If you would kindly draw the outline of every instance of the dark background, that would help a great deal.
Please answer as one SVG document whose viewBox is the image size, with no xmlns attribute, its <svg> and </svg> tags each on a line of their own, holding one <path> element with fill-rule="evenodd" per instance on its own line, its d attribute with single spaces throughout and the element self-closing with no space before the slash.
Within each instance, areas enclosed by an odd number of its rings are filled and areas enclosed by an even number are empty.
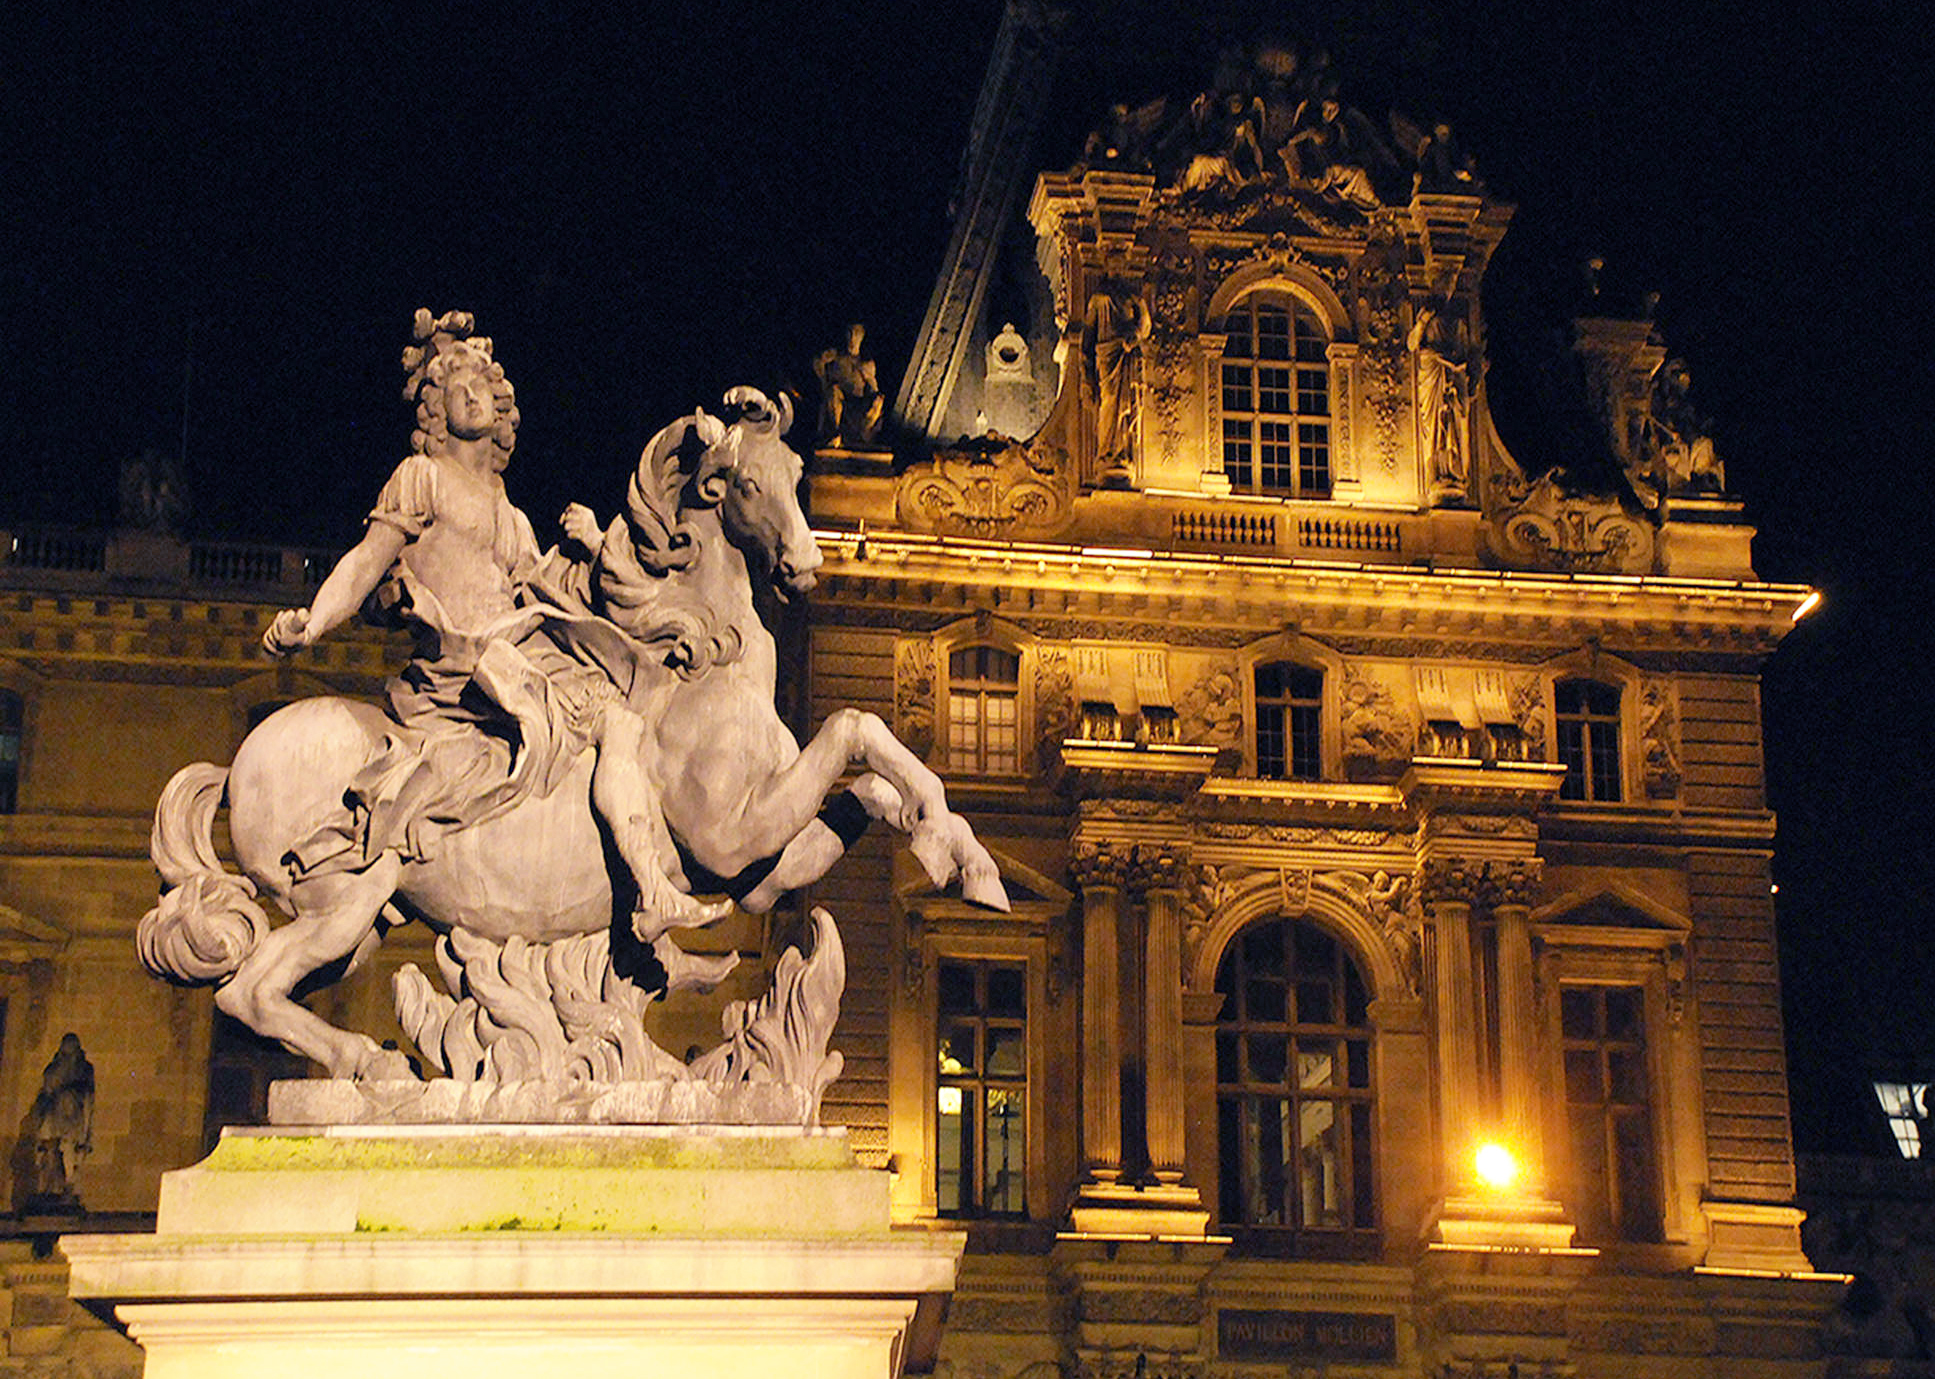
<svg viewBox="0 0 1935 1379">
<path fill-rule="evenodd" d="M 0 58 L 0 521 L 110 522 L 118 462 L 146 447 L 186 456 L 195 534 L 344 545 L 409 437 L 397 359 L 415 307 L 474 309 L 518 388 L 523 421 L 510 491 L 540 524 L 572 496 L 609 511 L 625 470 L 653 429 L 737 383 L 801 384 L 809 357 L 862 319 L 892 396 L 946 242 L 948 201 L 1001 8 L 995 0 L 942 5 L 730 3 L 624 15 L 540 0 L 519 10 L 187 3 L 15 13 Z M 1667 343 L 1688 360 L 1729 476 L 1759 526 L 1759 574 L 1821 587 L 1825 601 L 1767 667 L 1765 706 L 1797 1130 L 1802 1149 L 1845 1148 L 1881 1133 L 1861 1080 L 1893 1066 L 1935 1069 L 1935 950 L 1924 937 L 1934 887 L 1924 668 L 1931 596 L 1929 270 L 1929 36 L 1900 10 L 1860 3 L 1724 15 L 1661 0 L 1524 8 L 1392 2 L 1366 5 L 1093 3 L 1080 10 L 1035 161 L 1065 166 L 1108 100 L 1193 95 L 1223 40 L 1275 37 L 1329 48 L 1353 105 L 1453 121 L 1494 191 L 1521 207 L 1486 288 L 1494 344 L 1551 340 L 1578 299 L 1580 260 L 1602 254 L 1609 297 L 1658 290 Z M 1511 441 L 1535 465 L 1565 458 L 1563 436 L 1517 421 Z"/>
</svg>

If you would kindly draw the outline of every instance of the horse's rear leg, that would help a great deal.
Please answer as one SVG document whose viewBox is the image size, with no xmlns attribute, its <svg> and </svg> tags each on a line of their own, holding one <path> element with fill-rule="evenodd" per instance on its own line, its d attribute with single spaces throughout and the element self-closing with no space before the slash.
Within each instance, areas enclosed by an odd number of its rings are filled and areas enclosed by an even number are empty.
<svg viewBox="0 0 1935 1379">
<path fill-rule="evenodd" d="M 216 996 L 217 1006 L 253 1030 L 322 1065 L 332 1077 L 374 1079 L 410 1076 L 406 1059 L 396 1051 L 383 1049 L 366 1035 L 338 1029 L 290 998 L 295 986 L 311 973 L 358 950 L 370 936 L 382 906 L 395 891 L 401 864 L 394 856 L 385 856 L 364 872 L 334 874 L 297 883 L 290 894 L 296 918 L 274 930 L 260 942 Z"/>
</svg>

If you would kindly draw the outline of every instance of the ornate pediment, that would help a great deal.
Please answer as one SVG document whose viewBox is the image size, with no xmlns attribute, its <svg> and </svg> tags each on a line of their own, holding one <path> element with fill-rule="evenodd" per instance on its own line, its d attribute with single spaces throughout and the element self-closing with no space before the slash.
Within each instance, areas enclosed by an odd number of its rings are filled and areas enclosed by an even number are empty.
<svg viewBox="0 0 1935 1379">
<path fill-rule="evenodd" d="M 1506 502 L 1491 513 L 1484 532 L 1491 556 L 1509 568 L 1586 573 L 1646 574 L 1654 570 L 1657 548 L 1656 531 L 1650 522 L 1629 512 L 1616 498 L 1568 492 L 1550 472 L 1529 485 L 1511 485 L 1505 495 Z"/>
<path fill-rule="evenodd" d="M 912 465 L 900 479 L 896 499 L 897 520 L 912 529 L 986 539 L 1005 539 L 1056 535 L 1070 521 L 1073 492 L 1072 466 L 1061 452 L 992 437 L 936 453 L 934 458 Z"/>
</svg>

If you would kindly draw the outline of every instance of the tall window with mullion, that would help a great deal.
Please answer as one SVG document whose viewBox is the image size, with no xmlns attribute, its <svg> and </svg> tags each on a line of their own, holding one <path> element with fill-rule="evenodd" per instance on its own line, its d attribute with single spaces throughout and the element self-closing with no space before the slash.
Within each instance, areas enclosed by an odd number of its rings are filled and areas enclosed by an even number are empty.
<svg viewBox="0 0 1935 1379">
<path fill-rule="evenodd" d="M 1650 1241 L 1660 1239 L 1660 1194 L 1654 1150 L 1642 989 L 1636 986 L 1566 986 L 1560 994 L 1565 1082 L 1579 1224 L 1587 1238 Z"/>
<path fill-rule="evenodd" d="M 1620 688 L 1615 685 L 1586 680 L 1561 680 L 1553 687 L 1558 758 L 1568 771 L 1559 791 L 1561 799 L 1591 801 L 1616 802 L 1622 799 L 1622 769 L 1620 745 Z"/>
<path fill-rule="evenodd" d="M 1315 780 L 1322 778 L 1322 670 L 1287 662 L 1258 664 L 1255 673 L 1257 774 L 1276 779 Z"/>
<path fill-rule="evenodd" d="M 1377 1217 L 1369 991 L 1355 960 L 1334 936 L 1310 921 L 1278 919 L 1251 926 L 1236 939 L 1218 971 L 1217 990 L 1224 997 L 1217 1030 L 1220 1215 L 1226 1226 L 1272 1228 L 1316 1252 L 1370 1248 L 1376 1243 Z"/>
<path fill-rule="evenodd" d="M 1328 337 L 1318 316 L 1304 303 L 1280 294 L 1255 294 L 1241 301 L 1222 322 L 1228 337 L 1220 374 L 1224 469 L 1234 490 L 1323 499 L 1331 490 Z"/>
<path fill-rule="evenodd" d="M 938 974 L 936 1203 L 943 1216 L 1021 1216 L 1026 1214 L 1027 1104 L 1027 1023 L 1026 970 L 1023 964 L 986 961 L 942 960 Z"/>
<path fill-rule="evenodd" d="M 21 696 L 9 690 L 0 689 L 0 814 L 13 814 L 18 807 L 21 755 L 24 730 L 24 702 Z"/>
<path fill-rule="evenodd" d="M 948 763 L 952 769 L 983 774 L 1016 774 L 1019 766 L 1019 655 L 997 646 L 981 645 L 954 650 L 949 657 L 948 713 Z"/>
</svg>

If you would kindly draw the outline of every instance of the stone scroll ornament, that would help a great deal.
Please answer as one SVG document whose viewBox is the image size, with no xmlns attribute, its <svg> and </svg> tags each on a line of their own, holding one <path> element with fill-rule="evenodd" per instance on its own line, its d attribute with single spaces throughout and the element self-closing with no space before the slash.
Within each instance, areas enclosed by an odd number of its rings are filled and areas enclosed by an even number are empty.
<svg viewBox="0 0 1935 1379">
<path fill-rule="evenodd" d="M 747 387 L 660 430 L 644 450 L 619 513 L 606 525 L 577 504 L 563 514 L 564 543 L 540 554 L 529 522 L 502 495 L 517 417 L 509 385 L 466 313 L 420 314 L 405 360 L 418 449 L 384 488 L 363 540 L 318 589 L 313 606 L 277 616 L 263 642 L 274 655 L 306 648 L 370 599 L 429 636 L 384 709 L 331 696 L 297 701 L 257 726 L 227 769 L 199 762 L 176 774 L 158 804 L 151 849 L 163 892 L 136 932 L 143 963 L 176 983 L 215 985 L 220 1009 L 322 1067 L 329 1080 L 277 1084 L 270 1114 L 279 1123 L 454 1121 L 816 1123 L 821 1095 L 842 1061 L 828 1049 L 846 973 L 832 918 L 815 910 L 802 943 L 779 958 L 770 991 L 725 1009 L 722 1045 L 687 1062 L 657 1047 L 645 1032 L 649 1007 L 669 991 L 715 989 L 738 959 L 687 952 L 673 932 L 714 923 L 736 905 L 757 914 L 824 874 L 874 819 L 899 827 L 936 888 L 958 880 L 964 900 L 1007 909 L 995 861 L 948 805 L 940 781 L 874 714 L 837 710 L 802 750 L 775 713 L 776 649 L 754 606 L 754 580 L 769 580 L 781 600 L 805 596 L 823 558 L 798 501 L 802 462 L 785 443 L 791 407 Z M 442 991 L 412 965 L 396 978 L 397 1013 L 431 1077 L 422 1081 L 403 1053 L 328 1022 L 292 999 L 297 985 L 355 969 L 397 923 L 432 926 Z M 212 825 L 226 801 L 237 870 L 216 855 Z"/>
</svg>

